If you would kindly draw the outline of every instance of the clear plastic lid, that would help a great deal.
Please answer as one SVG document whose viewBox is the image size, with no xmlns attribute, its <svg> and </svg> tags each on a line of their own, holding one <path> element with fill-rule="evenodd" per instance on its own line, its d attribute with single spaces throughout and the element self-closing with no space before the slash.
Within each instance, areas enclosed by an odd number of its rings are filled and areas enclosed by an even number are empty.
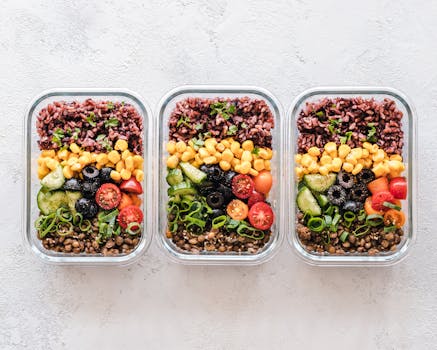
<svg viewBox="0 0 437 350">
<path fill-rule="evenodd" d="M 415 240 L 416 234 L 416 204 L 417 182 L 416 173 L 417 169 L 416 140 L 416 133 L 415 129 L 416 117 L 414 108 L 405 95 L 394 89 L 386 87 L 317 87 L 305 91 L 295 98 L 287 114 L 285 133 L 285 141 L 286 157 L 284 161 L 285 167 L 285 179 L 289 179 L 284 184 L 284 190 L 289 198 L 286 217 L 287 239 L 300 258 L 309 264 L 323 266 L 372 266 L 391 265 L 400 261 L 407 256 Z M 296 229 L 296 207 L 297 183 L 294 168 L 294 156 L 297 152 L 298 131 L 296 122 L 300 112 L 307 102 L 314 102 L 324 98 L 333 98 L 338 97 L 351 98 L 360 96 L 367 99 L 372 97 L 377 101 L 381 101 L 385 98 L 395 101 L 397 108 L 403 113 L 402 124 L 402 129 L 404 133 L 404 143 L 402 157 L 406 168 L 403 174 L 407 179 L 408 187 L 408 196 L 406 200 L 406 204 L 402 209 L 406 215 L 406 222 L 403 227 L 404 233 L 402 240 L 395 251 L 385 252 L 380 252 L 374 255 L 360 253 L 339 255 L 333 254 L 326 254 L 310 252 L 304 248 L 298 237 Z"/>
<path fill-rule="evenodd" d="M 153 177 L 151 173 L 152 166 L 151 162 L 153 151 L 154 124 L 149 107 L 134 93 L 124 89 L 90 89 L 72 88 L 70 89 L 56 89 L 45 91 L 33 99 L 25 115 L 24 128 L 24 149 L 25 173 L 24 180 L 23 237 L 30 250 L 47 263 L 91 266 L 96 265 L 125 265 L 131 263 L 141 256 L 149 247 L 154 230 L 154 194 L 152 184 Z M 81 102 L 87 99 L 102 100 L 116 102 L 124 102 L 133 105 L 143 119 L 143 162 L 144 179 L 142 183 L 144 190 L 141 207 L 144 214 L 142 235 L 137 245 L 130 253 L 107 256 L 100 254 L 91 254 L 83 252 L 76 254 L 58 252 L 44 248 L 41 241 L 38 237 L 34 224 L 39 214 L 37 202 L 37 195 L 41 186 L 37 174 L 37 159 L 41 152 L 37 144 L 38 136 L 36 128 L 36 119 L 41 109 L 56 101 L 64 101 L 68 102 L 77 101 Z"/>
<path fill-rule="evenodd" d="M 264 262 L 273 256 L 282 242 L 282 226 L 283 198 L 281 189 L 282 159 L 282 122 L 280 105 L 270 92 L 260 88 L 248 86 L 231 86 L 199 85 L 197 86 L 182 86 L 172 90 L 162 98 L 157 111 L 159 136 L 159 172 L 157 173 L 159 181 L 159 227 L 158 240 L 162 248 L 170 258 L 178 262 L 188 264 L 216 264 L 227 265 L 232 264 L 243 265 L 258 264 Z M 168 185 L 166 181 L 167 169 L 166 160 L 168 156 L 166 148 L 169 136 L 168 118 L 178 102 L 190 97 L 209 98 L 237 98 L 246 96 L 252 99 L 260 99 L 265 101 L 273 114 L 275 126 L 272 130 L 272 141 L 273 157 L 271 161 L 271 171 L 273 178 L 273 185 L 268 199 L 275 213 L 275 222 L 272 228 L 272 235 L 268 243 L 256 253 L 216 252 L 206 252 L 194 253 L 180 249 L 166 236 L 167 224 L 167 214 L 166 207 L 169 197 L 167 193 Z"/>
</svg>

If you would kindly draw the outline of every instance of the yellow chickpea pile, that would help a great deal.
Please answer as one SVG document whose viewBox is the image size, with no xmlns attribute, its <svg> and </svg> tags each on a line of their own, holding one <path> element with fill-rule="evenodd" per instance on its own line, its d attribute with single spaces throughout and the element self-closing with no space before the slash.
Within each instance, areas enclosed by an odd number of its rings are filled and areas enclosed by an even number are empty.
<svg viewBox="0 0 437 350">
<path fill-rule="evenodd" d="M 357 175 L 363 168 L 371 168 L 376 177 L 386 176 L 395 177 L 399 176 L 405 169 L 401 156 L 396 154 L 388 155 L 384 150 L 379 148 L 377 144 L 373 144 L 366 142 L 363 143 L 363 147 L 352 148 L 345 144 L 337 146 L 334 142 L 329 142 L 325 144 L 323 153 L 316 147 L 309 148 L 307 154 L 295 154 L 295 162 L 299 165 L 295 169 L 296 176 L 300 179 L 303 175 L 313 173 L 319 173 L 322 175 L 326 175 L 331 172 L 338 172 L 341 170 Z"/>
<path fill-rule="evenodd" d="M 246 140 L 241 144 L 230 137 L 219 142 L 214 138 L 209 138 L 204 141 L 204 145 L 196 150 L 193 141 L 186 143 L 182 141 L 169 141 L 167 144 L 167 150 L 170 155 L 167 160 L 167 166 L 173 169 L 177 167 L 180 162 L 190 162 L 194 167 L 199 167 L 203 164 L 218 164 L 223 171 L 227 171 L 232 170 L 238 173 L 245 174 L 249 174 L 256 177 L 261 170 L 270 170 L 271 166 L 270 161 L 272 157 L 272 150 L 269 148 L 259 148 L 257 152 L 253 152 L 255 148 L 252 140 Z"/>
<path fill-rule="evenodd" d="M 83 151 L 77 144 L 73 143 L 68 147 L 70 148 L 57 151 L 53 150 L 43 150 L 38 160 L 38 177 L 41 179 L 60 164 L 63 169 L 63 173 L 66 178 L 79 177 L 82 169 L 88 165 L 94 165 L 98 169 L 105 167 L 110 167 L 114 169 L 110 175 L 114 181 L 127 180 L 133 175 L 138 181 L 142 181 L 144 177 L 143 169 L 143 157 L 136 155 L 128 150 L 128 145 L 127 141 L 119 139 L 114 145 L 114 149 L 108 153 L 98 153 Z"/>
</svg>

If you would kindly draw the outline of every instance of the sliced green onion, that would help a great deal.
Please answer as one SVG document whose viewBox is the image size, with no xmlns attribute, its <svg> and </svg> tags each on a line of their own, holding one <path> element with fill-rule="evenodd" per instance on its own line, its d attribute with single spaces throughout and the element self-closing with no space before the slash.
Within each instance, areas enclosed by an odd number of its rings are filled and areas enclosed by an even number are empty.
<svg viewBox="0 0 437 350">
<path fill-rule="evenodd" d="M 326 226 L 330 226 L 332 223 L 332 217 L 328 215 L 325 215 L 324 218 Z"/>
<path fill-rule="evenodd" d="M 217 217 L 212 220 L 212 228 L 216 229 L 221 227 L 224 226 L 227 220 L 227 216 L 226 215 L 222 215 Z"/>
<path fill-rule="evenodd" d="M 172 222 L 171 224 L 170 222 L 169 228 L 170 232 L 174 233 L 175 232 L 177 231 L 178 227 L 178 223 L 176 222 Z"/>
<path fill-rule="evenodd" d="M 384 232 L 386 233 L 395 231 L 397 227 L 394 225 L 392 226 L 388 226 L 384 227 Z"/>
<path fill-rule="evenodd" d="M 384 223 L 383 222 L 384 220 L 382 215 L 376 214 L 371 214 L 366 217 L 366 225 L 367 225 L 374 227 L 379 226 Z"/>
<path fill-rule="evenodd" d="M 322 218 L 318 217 L 312 217 L 308 222 L 308 228 L 313 231 L 316 232 L 320 232 L 324 229 L 326 225 L 324 220 Z"/>
<path fill-rule="evenodd" d="M 89 231 L 92 226 L 91 221 L 87 219 L 83 220 L 79 225 L 79 229 L 83 232 L 85 232 Z"/>
<path fill-rule="evenodd" d="M 360 210 L 360 211 L 357 218 L 359 219 L 357 220 L 364 221 L 366 218 L 366 214 L 364 209 Z"/>
<path fill-rule="evenodd" d="M 34 224 L 35 229 L 39 230 L 41 227 L 43 222 L 45 221 L 46 217 L 42 215 L 38 217 Z"/>
<path fill-rule="evenodd" d="M 364 235 L 370 230 L 370 227 L 367 225 L 362 225 L 358 227 L 353 231 L 353 234 L 357 237 Z"/>
<path fill-rule="evenodd" d="M 110 212 L 102 212 L 98 214 L 98 218 L 99 222 L 109 222 L 114 219 L 116 218 L 119 213 L 118 209 L 115 209 Z"/>
<path fill-rule="evenodd" d="M 352 222 L 356 219 L 356 215 L 351 211 L 346 211 L 343 215 L 344 220 L 348 222 Z"/>
<path fill-rule="evenodd" d="M 133 222 L 129 223 L 125 231 L 131 235 L 136 235 L 140 233 L 141 231 L 141 224 L 140 224 L 137 222 Z M 137 228 L 134 228 L 135 227 Z"/>
<path fill-rule="evenodd" d="M 67 209 L 63 207 L 61 207 L 56 210 L 56 215 L 59 220 L 66 223 L 72 221 L 73 217 L 72 213 Z"/>
<path fill-rule="evenodd" d="M 388 208 L 394 209 L 398 211 L 400 211 L 402 208 L 401 207 L 390 202 L 383 202 L 383 206 L 387 207 Z"/>
<path fill-rule="evenodd" d="M 332 226 L 336 226 L 338 223 L 341 217 L 341 215 L 337 213 L 337 215 L 336 213 L 332 221 L 332 225 L 331 223 Z"/>
<path fill-rule="evenodd" d="M 48 233 L 52 231 L 53 228 L 57 228 L 55 226 L 57 219 L 55 215 L 52 216 L 48 215 L 41 226 L 42 229 L 43 227 L 43 230 L 39 232 L 39 234 L 40 238 L 44 238 Z M 51 221 L 48 225 L 47 223 L 51 218 Z"/>
<path fill-rule="evenodd" d="M 235 229 L 239 226 L 240 222 L 241 221 L 237 220 L 231 219 L 231 221 L 230 219 L 226 225 L 226 229 L 230 229 L 231 230 Z"/>
<path fill-rule="evenodd" d="M 325 214 L 328 214 L 326 215 L 332 216 L 332 215 L 334 212 L 334 206 L 330 205 L 332 206 L 330 206 L 326 209 Z"/>
<path fill-rule="evenodd" d="M 75 226 L 79 226 L 82 223 L 83 219 L 83 215 L 80 213 L 77 212 L 73 215 L 72 222 Z"/>
<path fill-rule="evenodd" d="M 73 226 L 73 224 L 69 222 L 62 222 L 64 223 L 59 223 L 57 226 L 57 234 L 61 236 L 66 236 L 71 234 L 74 233 Z"/>
<path fill-rule="evenodd" d="M 343 242 L 345 242 L 348 236 L 349 236 L 349 232 L 345 231 L 340 235 L 340 240 Z"/>
</svg>

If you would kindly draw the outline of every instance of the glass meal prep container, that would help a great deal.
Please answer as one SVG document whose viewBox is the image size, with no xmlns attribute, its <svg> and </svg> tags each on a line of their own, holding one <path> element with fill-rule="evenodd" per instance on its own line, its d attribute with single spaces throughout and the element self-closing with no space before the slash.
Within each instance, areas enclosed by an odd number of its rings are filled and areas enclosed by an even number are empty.
<svg viewBox="0 0 437 350">
<path fill-rule="evenodd" d="M 207 264 L 226 265 L 231 264 L 250 265 L 261 263 L 272 257 L 281 244 L 282 238 L 281 220 L 283 207 L 282 202 L 281 188 L 282 146 L 282 126 L 280 106 L 276 99 L 266 90 L 257 87 L 247 86 L 233 86 L 198 85 L 194 86 L 182 86 L 172 90 L 163 97 L 159 105 L 157 113 L 158 119 L 159 143 L 159 229 L 158 240 L 162 248 L 172 260 L 182 263 L 189 264 Z M 185 146 L 181 141 L 183 149 L 195 149 L 198 157 L 205 151 L 204 147 L 212 147 L 206 139 L 213 137 L 210 129 L 206 130 L 204 125 L 208 123 L 209 118 L 223 117 L 228 121 L 231 114 L 237 115 L 241 109 L 235 99 L 247 98 L 260 101 L 270 109 L 274 122 L 274 126 L 271 130 L 272 139 L 271 144 L 272 151 L 269 160 L 271 175 L 273 179 L 273 184 L 266 200 L 274 213 L 274 219 L 273 226 L 270 227 L 271 235 L 267 242 L 256 251 L 231 251 L 231 248 L 227 249 L 218 247 L 221 251 L 216 249 L 206 250 L 207 243 L 202 240 L 210 238 L 207 234 L 212 226 L 206 226 L 205 228 L 197 230 L 195 234 L 191 235 L 191 230 L 188 237 L 184 236 L 187 241 L 189 237 L 195 238 L 192 242 L 190 238 L 186 243 L 193 242 L 193 249 L 188 249 L 177 245 L 173 239 L 178 226 L 172 226 L 174 230 L 172 234 L 169 227 L 169 211 L 180 216 L 172 216 L 172 218 L 185 217 L 192 216 L 182 213 L 184 204 L 189 212 L 196 212 L 196 208 L 191 207 L 193 200 L 202 200 L 203 196 L 202 188 L 210 179 L 210 173 L 208 172 L 208 177 L 200 183 L 193 178 L 186 181 L 187 176 L 184 169 L 176 169 L 176 173 L 182 181 L 182 174 L 184 181 L 183 185 L 186 186 L 187 181 L 190 188 L 194 186 L 194 191 L 195 195 L 188 195 L 188 200 L 185 195 L 179 196 L 174 194 L 171 183 L 174 179 L 174 169 L 170 169 L 167 162 L 171 154 L 168 147 L 169 143 L 169 120 L 177 105 L 181 106 L 181 102 L 186 104 L 186 106 L 195 108 L 198 99 L 207 99 L 212 103 L 211 99 L 215 99 L 217 104 L 205 105 L 212 109 L 208 113 L 209 117 L 193 127 L 200 132 L 191 135 L 195 138 L 188 141 Z M 240 221 L 230 220 L 225 201 L 225 205 L 220 208 L 224 210 L 218 220 L 211 220 L 211 225 L 223 226 L 223 228 L 217 230 L 225 230 L 225 226 L 227 231 L 219 231 L 218 235 L 224 239 L 219 232 L 228 232 L 226 234 L 237 235 L 236 231 L 238 223 L 245 225 L 244 218 Z M 174 130 L 181 130 L 186 122 L 186 128 L 190 127 L 188 122 L 193 122 L 189 117 L 193 115 L 187 112 L 188 115 L 181 114 L 176 126 Z M 208 165 L 207 157 L 203 161 L 195 166 L 206 171 L 210 171 L 208 167 L 216 167 L 220 173 L 219 164 Z M 175 196 L 179 200 L 186 201 L 177 209 L 170 209 L 169 200 L 173 203 L 176 201 Z M 218 142 L 213 145 L 224 154 L 230 151 Z M 229 126 L 227 135 L 236 135 L 237 131 L 237 127 Z M 229 104 L 218 102 L 220 98 L 227 99 L 234 99 Z M 205 222 L 190 218 L 193 224 L 205 225 Z M 179 163 L 178 168 L 184 166 L 182 165 L 184 155 L 179 154 Z M 251 147 L 252 155 L 263 147 Z M 216 182 L 214 186 L 222 186 L 221 182 L 225 183 L 226 179 Z M 247 225 L 237 232 L 255 232 L 253 231 L 247 231 Z M 222 168 L 226 178 L 229 165 Z M 244 122 L 238 125 L 238 128 L 247 127 Z M 234 118 L 232 115 L 229 123 L 236 123 Z M 218 195 L 217 203 L 222 204 L 220 195 Z M 227 229 L 234 224 L 233 233 Z M 207 203 L 212 204 L 207 200 L 212 198 L 205 194 Z M 179 146 L 172 140 L 173 144 L 172 148 Z M 190 162 L 193 164 L 197 161 L 191 158 Z M 172 160 L 178 161 L 173 153 Z M 241 143 L 241 148 L 240 152 L 243 152 L 243 143 Z M 202 211 L 209 206 L 204 204 Z M 236 170 L 233 164 L 230 170 Z M 187 99 L 192 99 L 191 102 L 186 103 Z M 244 146 L 251 144 L 253 142 L 247 142 Z M 267 203 L 256 203 L 261 206 Z M 195 180 L 192 186 L 190 180 Z M 253 170 L 251 168 L 251 173 L 256 174 Z M 171 177 L 169 183 L 167 176 Z M 257 231 L 253 235 L 261 233 Z M 252 165 L 255 158 L 253 155 Z M 240 200 L 247 202 L 247 199 Z M 218 108 L 214 112 L 213 108 Z M 266 236 L 262 235 L 266 241 Z M 180 237 L 180 243 L 183 239 Z M 222 161 L 226 158 L 223 156 Z M 238 136 L 234 136 L 236 140 Z M 245 158 L 241 155 L 241 159 Z M 169 175 L 171 171 L 173 175 Z M 216 210 L 209 208 L 208 210 Z M 230 180 L 235 179 L 235 176 Z M 193 147 L 189 148 L 191 144 Z M 196 238 L 202 236 L 202 238 Z"/>
<path fill-rule="evenodd" d="M 152 238 L 153 228 L 153 199 L 151 168 L 151 155 L 153 151 L 153 135 L 154 125 L 150 109 L 136 94 L 124 89 L 89 89 L 74 88 L 70 89 L 56 89 L 43 92 L 32 101 L 25 115 L 24 132 L 24 154 L 25 158 L 24 195 L 24 214 L 23 231 L 24 239 L 30 250 L 47 263 L 91 266 L 96 265 L 125 265 L 131 263 L 141 256 L 148 248 Z M 126 160 L 129 154 L 136 164 L 129 170 L 127 162 L 123 171 L 127 178 L 128 170 L 133 179 L 136 173 L 143 172 L 145 176 L 137 176 L 137 183 L 130 183 L 143 188 L 143 193 L 138 195 L 133 194 L 132 189 L 126 189 L 121 192 L 117 190 L 119 196 L 123 195 L 129 198 L 125 204 L 129 205 L 134 204 L 133 199 L 136 198 L 135 206 L 144 213 L 142 221 L 139 216 L 134 217 L 143 227 L 129 226 L 123 230 L 118 224 L 122 206 L 117 213 L 116 203 L 108 206 L 107 211 L 102 211 L 102 207 L 109 204 L 99 204 L 99 213 L 103 213 L 99 220 L 99 236 L 102 231 L 106 235 L 99 238 L 104 246 L 108 239 L 124 238 L 124 243 L 128 243 L 123 249 L 120 239 L 115 247 L 119 248 L 117 254 L 110 255 L 92 250 L 85 252 L 82 246 L 75 253 L 67 251 L 78 247 L 79 242 L 73 244 L 62 252 L 44 248 L 42 240 L 37 237 L 37 228 L 42 222 L 36 223 L 40 213 L 37 198 L 42 187 L 41 180 L 45 174 L 37 174 L 41 171 L 39 160 L 43 155 L 37 142 L 40 138 L 38 134 L 36 124 L 38 116 L 41 110 L 54 102 L 61 101 L 68 103 L 75 101 L 82 103 L 88 99 L 95 101 L 107 101 L 107 112 L 102 112 L 101 107 L 95 110 L 99 117 L 93 112 L 87 116 L 87 124 L 81 124 L 87 127 L 98 125 L 98 131 L 106 133 L 106 137 L 114 130 L 110 127 L 118 126 L 121 119 L 125 123 L 126 119 L 121 118 L 119 113 L 134 113 L 136 118 L 141 118 L 143 125 L 142 135 L 136 135 L 136 146 L 142 141 L 143 149 L 142 153 L 143 161 L 138 157 L 133 159 L 134 153 L 130 144 L 120 142 L 118 146 L 114 140 L 112 146 L 101 143 L 102 149 L 100 154 L 105 153 L 99 161 L 104 162 L 99 167 L 96 159 L 98 153 L 92 152 L 85 153 L 83 149 L 77 149 L 78 155 L 91 158 L 87 160 L 89 167 L 86 179 L 85 176 L 85 165 L 72 175 L 80 183 L 80 191 L 70 193 L 80 193 L 85 198 L 84 183 L 90 180 L 87 186 L 94 182 L 101 188 L 110 182 L 115 182 L 109 186 L 121 187 L 120 181 L 124 179 L 115 179 L 111 171 L 107 173 L 108 178 L 103 178 L 102 167 L 112 168 L 115 172 L 115 164 L 110 162 L 109 152 L 118 149 L 113 155 L 121 159 L 123 150 L 129 153 L 122 159 Z M 79 199 L 75 199 L 73 205 L 62 203 L 63 209 L 56 213 L 56 224 L 64 225 L 61 230 L 67 230 L 68 234 L 63 238 L 64 242 L 69 236 L 76 239 L 79 233 L 75 230 L 75 236 L 71 236 L 71 222 L 75 221 L 85 230 L 88 224 L 85 220 L 86 214 L 82 216 L 74 213 L 73 207 L 78 208 L 76 204 Z M 58 167 L 63 171 L 67 164 L 62 164 L 62 159 L 69 160 L 74 153 L 72 147 L 67 147 L 60 141 L 65 136 L 59 128 L 56 135 L 59 146 L 63 146 L 69 156 L 56 158 L 60 154 L 55 152 L 54 158 Z M 71 129 L 67 127 L 65 132 L 75 140 L 79 138 L 82 143 L 83 136 L 79 128 Z M 94 141 L 105 142 L 105 134 L 90 136 Z M 65 183 L 58 193 L 69 193 L 66 188 Z M 99 123 L 104 113 L 111 113 L 105 115 L 105 124 Z M 131 104 L 138 114 L 134 111 L 126 112 L 125 105 L 129 110 Z M 128 233 L 132 235 L 133 243 L 127 241 Z M 142 231 L 137 243 L 134 239 L 138 235 L 138 230 Z M 73 189 L 76 182 L 70 182 Z M 88 197 L 93 201 L 96 195 Z M 49 214 L 47 224 L 52 220 Z M 95 179 L 96 169 L 100 169 Z M 123 135 L 124 129 L 118 132 Z M 88 206 L 87 210 L 95 210 Z M 70 222 L 62 224 L 62 220 Z M 51 172 L 50 168 L 44 172 Z M 143 200 L 140 204 L 137 199 Z M 84 245 L 86 240 L 81 239 Z M 72 164 L 69 169 L 74 169 Z M 112 114 L 112 110 L 118 115 Z M 51 139 L 55 142 L 55 136 Z M 101 160 L 105 157 L 109 160 Z M 48 128 L 47 133 L 51 134 Z M 141 157 L 141 152 L 137 152 Z M 93 216 L 96 221 L 97 216 Z M 49 194 L 57 191 L 48 192 Z"/>
<path fill-rule="evenodd" d="M 371 266 L 392 265 L 402 260 L 409 252 L 415 240 L 416 216 L 415 210 L 416 200 L 416 177 L 417 161 L 416 150 L 415 120 L 416 118 L 414 108 L 405 95 L 395 89 L 384 87 L 319 87 L 310 89 L 300 94 L 293 102 L 287 114 L 286 127 L 286 135 L 290 136 L 285 138 L 287 154 L 286 159 L 286 178 L 291 180 L 286 186 L 285 191 L 290 199 L 288 208 L 289 220 L 287 214 L 287 237 L 289 242 L 297 253 L 299 257 L 309 264 L 323 266 Z M 334 99 L 338 97 L 346 99 L 360 97 L 364 99 L 373 99 L 378 102 L 382 102 L 386 98 L 394 101 L 397 109 L 401 111 L 403 115 L 401 119 L 404 143 L 401 151 L 402 161 L 405 167 L 404 171 L 394 176 L 401 176 L 406 178 L 407 190 L 407 195 L 406 199 L 398 202 L 398 206 L 385 202 L 383 203 L 394 210 L 401 211 L 406 219 L 402 227 L 403 235 L 400 242 L 391 250 L 386 251 L 380 250 L 374 250 L 372 254 L 367 253 L 349 252 L 344 252 L 330 251 L 325 247 L 330 247 L 330 242 L 328 236 L 323 236 L 326 241 L 322 241 L 321 245 L 325 246 L 322 251 L 315 249 L 312 244 L 315 239 L 315 231 L 325 234 L 325 230 L 331 231 L 332 218 L 335 217 L 335 212 L 325 215 L 323 221 L 319 219 L 322 218 L 326 208 L 331 211 L 329 207 L 336 208 L 331 205 L 333 200 L 337 200 L 342 201 L 341 194 L 342 190 L 337 188 L 335 190 L 324 192 L 325 196 L 324 198 L 328 200 L 327 204 L 320 202 L 319 193 L 314 192 L 314 188 L 308 189 L 312 185 L 305 181 L 299 182 L 303 177 L 305 173 L 300 173 L 304 167 L 302 165 L 302 148 L 299 156 L 295 157 L 298 152 L 298 139 L 299 133 L 297 121 L 300 113 L 307 105 L 307 103 L 315 103 L 323 99 Z M 324 113 L 326 113 L 326 118 L 329 116 L 335 121 L 329 121 L 328 129 L 333 134 L 341 132 L 345 134 L 340 137 L 340 143 L 347 143 L 352 132 L 348 133 L 341 129 L 341 125 L 342 119 L 338 119 L 335 110 L 331 113 L 329 109 L 312 109 L 312 113 L 326 121 Z M 299 203 L 307 208 L 307 202 L 301 202 L 305 197 L 301 196 L 298 202 L 297 197 L 301 190 L 312 192 L 314 198 L 322 209 L 322 216 L 319 211 L 316 215 L 318 217 L 314 220 L 312 215 L 307 216 L 299 210 Z M 339 238 L 343 243 L 349 241 L 348 239 L 352 233 L 352 225 L 355 220 L 366 220 L 372 218 L 369 214 L 373 211 L 361 209 L 358 213 L 358 208 L 355 214 L 349 213 L 351 223 L 346 224 L 350 229 L 345 228 L 338 235 L 342 234 Z M 313 220 L 311 226 L 314 231 L 311 236 L 305 235 L 306 227 L 300 232 L 304 240 L 311 242 L 310 248 L 306 249 L 298 234 L 297 219 L 304 226 L 309 226 L 309 220 Z M 353 185 L 354 181 L 357 186 L 359 179 L 366 178 L 356 176 L 355 180 L 351 180 L 349 175 L 342 175 L 340 184 L 338 176 L 334 185 L 346 186 L 343 189 Z M 311 151 L 316 157 L 311 159 L 320 159 L 319 166 L 324 163 L 320 157 L 326 155 L 327 148 L 317 144 L 315 148 Z M 367 123 L 368 131 L 366 136 L 368 141 L 375 133 L 375 123 Z M 358 233 L 367 231 L 366 223 L 362 227 L 353 231 L 357 240 L 363 237 Z M 355 190 L 353 195 L 346 189 L 347 198 L 355 200 L 361 194 Z M 384 218 L 383 213 L 380 217 L 377 213 L 372 219 L 378 220 Z M 393 226 L 387 228 L 386 232 L 397 229 L 393 220 Z M 333 158 L 326 157 L 327 162 L 329 165 Z M 344 209 L 346 204 L 341 204 L 345 206 L 340 210 L 339 217 L 341 219 L 341 214 Z M 391 184 L 392 179 L 391 174 L 387 174 L 388 178 Z M 380 211 L 387 213 L 388 208 L 384 208 Z M 335 109 L 339 107 L 332 103 L 331 107 Z M 386 239 L 387 235 L 381 235 L 381 239 Z M 367 195 L 375 198 L 370 191 Z M 399 157 L 395 156 L 387 159 L 396 159 Z M 374 138 L 373 140 L 374 144 L 378 140 Z M 340 157 L 340 152 L 334 157 Z M 337 152 L 334 145 L 333 152 Z M 362 225 L 364 221 L 357 221 Z M 306 154 L 311 155 L 308 149 Z M 305 144 L 300 147 L 308 147 Z M 379 239 L 375 235 L 373 239 Z M 322 172 L 320 167 L 318 173 Z M 312 158 L 307 156 L 307 160 Z M 298 165 L 300 169 L 295 169 Z M 387 225 L 384 220 L 383 225 Z M 388 245 L 388 240 L 384 244 Z M 312 141 L 316 140 L 317 135 Z M 354 242 L 353 237 L 350 241 Z M 378 178 L 383 175 L 377 175 Z M 313 176 L 308 179 L 314 179 Z M 316 184 L 320 186 L 321 182 Z M 349 186 L 348 182 L 352 181 Z M 305 140 L 304 136 L 301 140 Z M 326 168 L 322 171 L 326 172 Z M 355 209 L 353 206 L 349 208 Z M 379 167 L 378 170 L 383 169 Z M 367 208 L 363 206 L 360 208 Z M 327 206 L 323 207 L 322 204 Z"/>
</svg>

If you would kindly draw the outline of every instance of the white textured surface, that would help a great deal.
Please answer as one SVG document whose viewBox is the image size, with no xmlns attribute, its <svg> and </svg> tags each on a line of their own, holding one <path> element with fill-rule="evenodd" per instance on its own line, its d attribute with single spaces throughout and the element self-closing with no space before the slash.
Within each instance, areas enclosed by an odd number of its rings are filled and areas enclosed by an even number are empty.
<svg viewBox="0 0 437 350">
<path fill-rule="evenodd" d="M 436 1 L 376 0 L 360 2 L 287 0 L 248 2 L 219 0 L 201 1 L 105 1 L 3 0 L 0 9 L 0 94 L 1 98 L 0 161 L 1 234 L 0 255 L 0 349 L 239 349 L 309 349 L 322 348 L 389 349 L 436 349 L 437 310 L 436 197 L 433 193 L 436 187 L 437 63 Z M 86 269 L 45 266 L 23 248 L 19 230 L 21 203 L 22 169 L 18 156 L 22 132 L 22 114 L 31 98 L 44 89 L 55 87 L 126 87 L 138 92 L 154 107 L 162 95 L 172 87 L 188 83 L 223 83 L 259 85 L 271 90 L 287 108 L 293 97 L 304 89 L 317 85 L 341 85 L 345 84 L 388 85 L 401 89 L 414 101 L 419 117 L 420 170 L 424 180 L 419 183 L 419 236 L 411 256 L 397 266 L 390 268 L 321 269 L 307 266 L 297 258 L 286 243 L 273 260 L 259 267 L 239 268 L 179 266 L 168 261 L 154 243 L 139 263 L 124 269 L 112 268 Z"/>
</svg>

